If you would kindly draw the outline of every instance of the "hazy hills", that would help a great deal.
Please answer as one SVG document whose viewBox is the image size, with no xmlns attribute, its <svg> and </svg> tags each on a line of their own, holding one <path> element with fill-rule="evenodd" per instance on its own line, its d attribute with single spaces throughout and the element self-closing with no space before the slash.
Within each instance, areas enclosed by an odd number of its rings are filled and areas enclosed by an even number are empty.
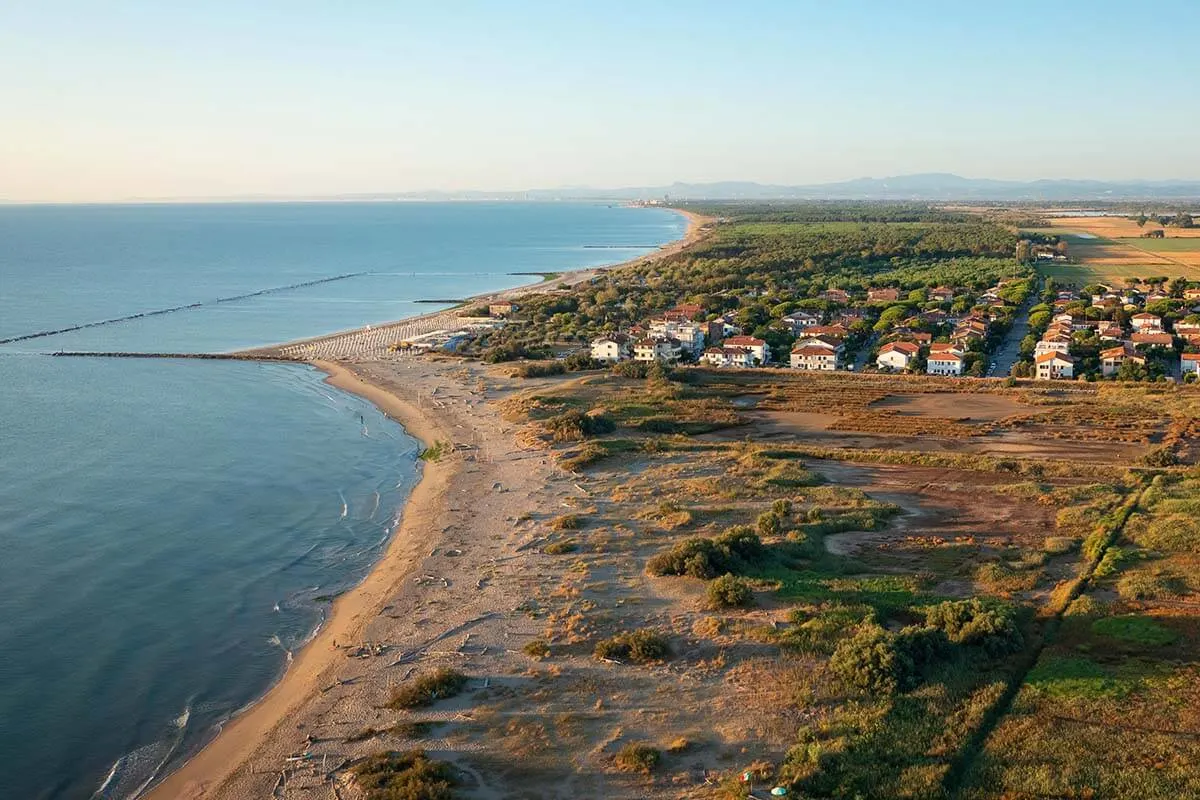
<svg viewBox="0 0 1200 800">
<path fill-rule="evenodd" d="M 457 200 L 643 200 L 669 198 L 673 200 L 725 199 L 750 200 L 785 199 L 838 199 L 939 201 L 964 200 L 1037 201 L 1170 199 L 1200 199 L 1200 180 L 1110 182 L 1091 180 L 1040 180 L 1027 182 L 972 178 L 942 173 L 929 173 L 880 178 L 865 177 L 841 182 L 803 185 L 781 185 L 750 182 L 674 183 L 670 185 L 620 188 L 569 187 L 520 191 L 410 192 L 342 196 L 338 199 Z"/>
</svg>

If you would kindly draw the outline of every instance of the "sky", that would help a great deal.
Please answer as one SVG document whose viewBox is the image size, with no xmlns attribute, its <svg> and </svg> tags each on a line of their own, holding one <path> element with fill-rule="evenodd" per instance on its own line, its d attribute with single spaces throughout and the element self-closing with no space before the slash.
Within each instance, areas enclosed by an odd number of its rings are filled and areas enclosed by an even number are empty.
<svg viewBox="0 0 1200 800">
<path fill-rule="evenodd" d="M 0 0 L 0 201 L 61 202 L 265 195 L 303 196 L 400 191 L 648 186 L 733 179 L 793 185 L 934 171 L 993 178 L 1200 179 L 1200 0 L 1166 0 L 1141 6 L 1102 0 L 1007 1 L 889 0 L 604 1 L 310 0 Z"/>
</svg>

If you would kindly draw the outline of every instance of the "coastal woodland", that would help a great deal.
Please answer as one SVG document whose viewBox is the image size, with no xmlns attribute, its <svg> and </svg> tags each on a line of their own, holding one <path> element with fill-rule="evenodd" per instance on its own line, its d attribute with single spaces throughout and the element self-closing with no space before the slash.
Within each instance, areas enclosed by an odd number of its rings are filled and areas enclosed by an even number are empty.
<svg viewBox="0 0 1200 800">
<path fill-rule="evenodd" d="M 598 333 L 622 329 L 685 302 L 765 339 L 778 335 L 771 322 L 798 309 L 830 310 L 826 291 L 894 287 L 898 298 L 875 305 L 872 319 L 953 307 L 1006 280 L 1017 306 L 1037 287 L 1032 267 L 1015 259 L 1016 227 L 917 205 L 695 206 L 714 222 L 702 242 L 676 255 L 609 272 L 571 291 L 527 295 L 514 322 L 466 344 L 462 356 L 493 363 L 486 380 L 522 444 L 565 470 L 578 493 L 556 507 L 533 504 L 519 523 L 539 530 L 534 551 L 541 579 L 518 610 L 537 631 L 518 644 L 520 687 L 471 691 L 462 673 L 421 671 L 390 698 L 398 716 L 385 752 L 356 768 L 374 798 L 473 796 L 470 777 L 417 751 L 430 736 L 427 712 L 452 695 L 467 714 L 438 733 L 478 771 L 499 777 L 515 797 L 550 797 L 586 770 L 608 775 L 604 796 L 722 798 L 779 795 L 808 798 L 1142 798 L 1160 800 L 1200 796 L 1200 402 L 1200 390 L 1184 384 L 1056 383 L 1023 380 L 624 364 L 606 368 L 571 354 Z M 966 288 L 963 300 L 934 301 L 928 292 L 939 285 Z M 386 793 L 400 786 L 432 786 L 429 794 Z"/>
</svg>

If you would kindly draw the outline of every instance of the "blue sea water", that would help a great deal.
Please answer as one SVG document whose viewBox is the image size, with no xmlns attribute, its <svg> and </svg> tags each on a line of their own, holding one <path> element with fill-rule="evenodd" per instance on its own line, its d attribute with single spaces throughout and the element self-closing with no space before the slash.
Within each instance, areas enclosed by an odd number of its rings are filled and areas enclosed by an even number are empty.
<svg viewBox="0 0 1200 800">
<path fill-rule="evenodd" d="M 456 298 L 531 281 L 513 272 L 555 271 L 620 261 L 682 235 L 683 221 L 673 212 L 586 204 L 384 204 L 380 203 L 0 207 L 0 339 L 184 306 L 184 310 L 0 345 L 0 798 L 128 798 L 183 760 L 282 674 L 291 653 L 311 637 L 333 595 L 357 583 L 379 556 L 417 474 L 415 441 L 366 402 L 328 387 L 314 369 L 290 365 L 180 360 L 66 359 L 44 355 L 58 350 L 223 351 L 305 337 L 434 310 L 417 300 Z"/>
</svg>

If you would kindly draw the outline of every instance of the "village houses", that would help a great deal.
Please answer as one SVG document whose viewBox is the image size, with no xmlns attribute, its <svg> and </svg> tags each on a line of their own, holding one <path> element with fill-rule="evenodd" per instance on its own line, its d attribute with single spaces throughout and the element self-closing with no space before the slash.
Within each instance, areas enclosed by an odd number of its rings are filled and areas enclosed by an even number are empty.
<svg viewBox="0 0 1200 800">
<path fill-rule="evenodd" d="M 957 376 L 962 375 L 964 366 L 964 353 L 953 344 L 937 343 L 931 346 L 926 369 L 928 374 L 948 376 Z"/>
</svg>

